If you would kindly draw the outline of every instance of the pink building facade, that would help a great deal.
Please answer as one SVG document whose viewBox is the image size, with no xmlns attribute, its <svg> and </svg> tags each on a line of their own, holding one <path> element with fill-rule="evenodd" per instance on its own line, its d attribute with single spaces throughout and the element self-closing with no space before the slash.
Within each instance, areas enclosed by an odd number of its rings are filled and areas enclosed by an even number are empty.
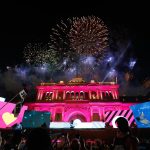
<svg viewBox="0 0 150 150">
<path fill-rule="evenodd" d="M 119 101 L 119 91 L 118 93 L 119 86 L 117 83 L 113 82 L 95 82 L 93 79 L 90 83 L 86 83 L 82 78 L 73 78 L 72 80 L 65 84 L 62 80 L 58 83 L 40 83 L 42 84 L 36 87 L 37 91 L 37 94 L 36 103 L 26 103 L 26 106 L 27 104 L 29 110 L 43 111 L 47 111 L 51 113 L 51 121 L 58 122 L 69 122 L 72 120 L 79 119 L 83 122 L 102 121 L 106 122 L 104 121 L 110 122 L 110 121 L 114 115 L 110 113 L 110 116 L 108 116 L 108 112 L 112 112 L 117 111 L 115 115 L 125 114 L 129 108 L 134 103 L 123 103 Z M 130 111 L 130 113 L 131 114 L 127 117 L 133 120 L 133 116 Z"/>
</svg>

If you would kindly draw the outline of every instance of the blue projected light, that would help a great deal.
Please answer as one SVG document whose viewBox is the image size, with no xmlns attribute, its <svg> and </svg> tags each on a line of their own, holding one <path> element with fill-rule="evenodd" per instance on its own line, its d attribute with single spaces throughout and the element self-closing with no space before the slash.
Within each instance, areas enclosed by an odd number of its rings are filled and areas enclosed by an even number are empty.
<svg viewBox="0 0 150 150">
<path fill-rule="evenodd" d="M 139 128 L 150 128 L 150 102 L 146 102 L 144 103 L 138 104 L 131 106 L 130 107 L 131 111 L 132 110 L 136 123 Z"/>
<path fill-rule="evenodd" d="M 46 112 L 34 111 L 26 110 L 24 114 L 23 121 L 22 119 L 22 124 L 23 128 L 34 128 L 42 126 L 43 124 L 47 124 L 46 125 L 48 128 L 50 124 L 50 112 Z"/>
</svg>

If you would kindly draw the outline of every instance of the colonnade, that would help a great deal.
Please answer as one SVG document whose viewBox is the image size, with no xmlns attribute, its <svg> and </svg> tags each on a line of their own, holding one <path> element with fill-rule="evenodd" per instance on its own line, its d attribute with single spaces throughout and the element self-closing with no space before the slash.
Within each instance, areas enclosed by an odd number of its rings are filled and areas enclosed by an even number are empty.
<svg viewBox="0 0 150 150">
<path fill-rule="evenodd" d="M 96 100 L 113 99 L 118 99 L 118 91 L 116 90 L 112 90 L 104 91 L 100 90 L 92 91 L 94 90 L 85 91 L 81 91 L 65 90 L 61 91 L 57 90 L 49 91 L 42 90 L 38 90 L 37 99 L 37 100 L 41 101 L 46 100 L 51 100 L 49 101 L 54 100 Z"/>
</svg>

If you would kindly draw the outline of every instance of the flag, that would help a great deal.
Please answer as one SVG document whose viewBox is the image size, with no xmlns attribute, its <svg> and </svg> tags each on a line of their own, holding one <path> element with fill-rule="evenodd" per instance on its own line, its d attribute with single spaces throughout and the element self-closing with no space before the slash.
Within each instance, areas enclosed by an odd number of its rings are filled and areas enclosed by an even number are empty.
<svg viewBox="0 0 150 150">
<path fill-rule="evenodd" d="M 24 100 L 27 95 L 27 94 L 24 89 L 23 90 L 19 92 L 19 94 L 22 100 Z"/>
<path fill-rule="evenodd" d="M 15 117 L 17 117 L 19 114 L 21 110 L 22 106 L 22 102 L 18 102 L 16 105 L 14 110 L 13 111 Z"/>
</svg>

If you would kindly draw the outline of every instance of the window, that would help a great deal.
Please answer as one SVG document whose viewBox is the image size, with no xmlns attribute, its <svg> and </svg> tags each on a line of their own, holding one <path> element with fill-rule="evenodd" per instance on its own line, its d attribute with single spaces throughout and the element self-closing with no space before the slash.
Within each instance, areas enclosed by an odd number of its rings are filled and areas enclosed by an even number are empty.
<svg viewBox="0 0 150 150">
<path fill-rule="evenodd" d="M 55 116 L 55 121 L 62 121 L 62 113 L 56 113 Z"/>
<path fill-rule="evenodd" d="M 100 118 L 98 113 L 93 113 L 93 121 L 100 121 Z"/>
</svg>

